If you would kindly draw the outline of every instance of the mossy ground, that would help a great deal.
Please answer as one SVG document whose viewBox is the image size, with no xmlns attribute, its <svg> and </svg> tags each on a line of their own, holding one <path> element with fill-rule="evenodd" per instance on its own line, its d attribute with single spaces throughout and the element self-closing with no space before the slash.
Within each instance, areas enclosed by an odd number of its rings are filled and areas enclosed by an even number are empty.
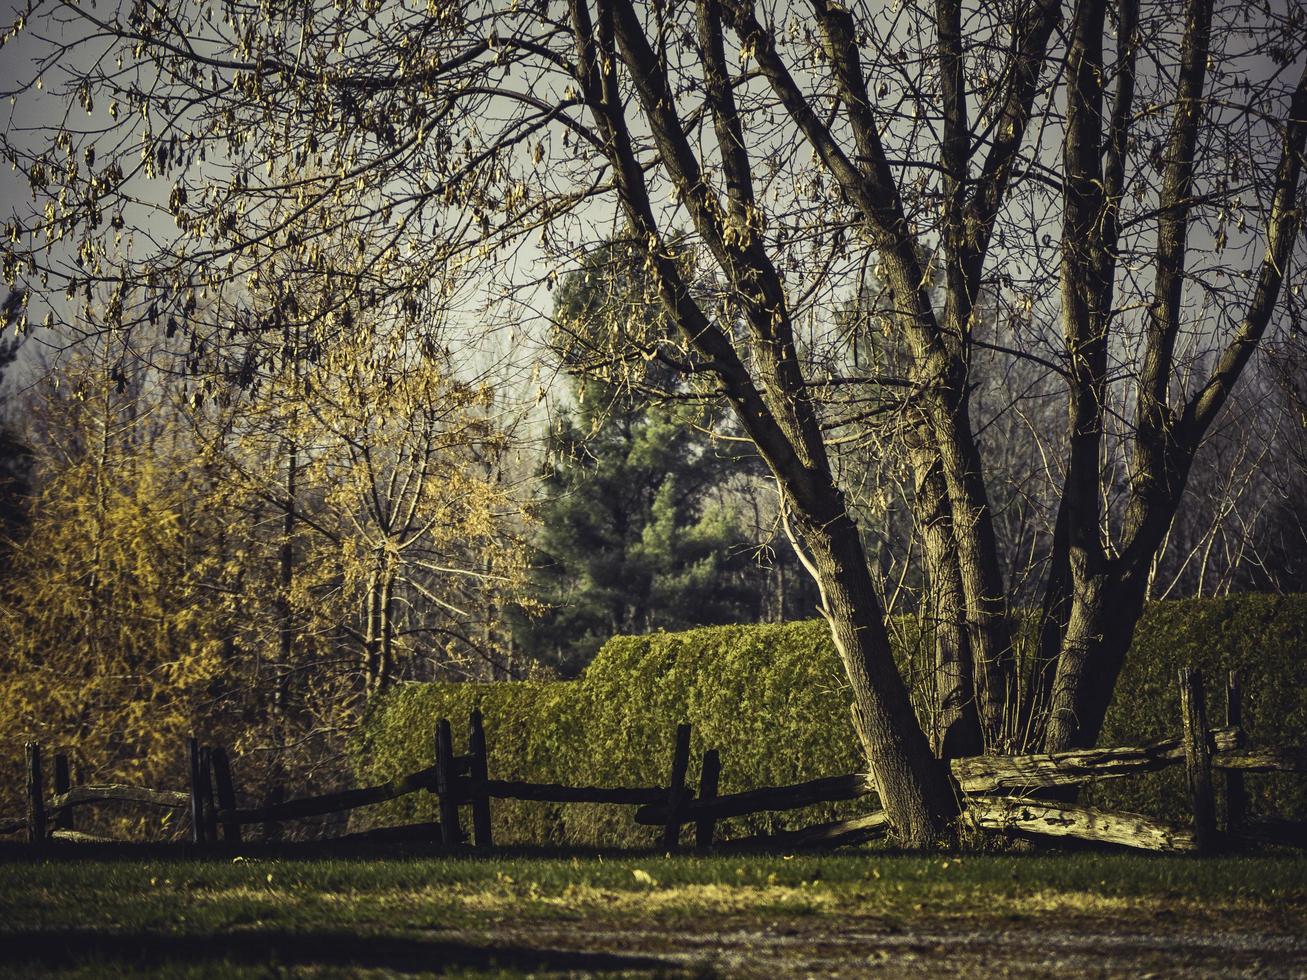
<svg viewBox="0 0 1307 980">
<path fill-rule="evenodd" d="M 1078 976 L 1077 955 L 1092 969 L 1095 956 L 1112 956 L 1130 967 L 1202 969 L 1209 965 L 1307 969 L 1307 858 L 1292 855 L 1203 859 L 1106 854 L 920 856 L 869 850 L 829 855 L 673 856 L 633 852 L 444 856 L 411 847 L 363 850 L 335 859 L 283 848 L 191 857 L 176 849 L 61 851 L 36 859 L 17 846 L 0 852 L 0 975 L 332 976 L 572 974 L 705 975 L 806 972 L 837 975 L 854 962 L 896 975 L 927 967 L 936 973 L 961 972 L 983 946 L 994 973 L 1030 968 L 1029 956 L 1057 956 L 1065 972 Z"/>
</svg>

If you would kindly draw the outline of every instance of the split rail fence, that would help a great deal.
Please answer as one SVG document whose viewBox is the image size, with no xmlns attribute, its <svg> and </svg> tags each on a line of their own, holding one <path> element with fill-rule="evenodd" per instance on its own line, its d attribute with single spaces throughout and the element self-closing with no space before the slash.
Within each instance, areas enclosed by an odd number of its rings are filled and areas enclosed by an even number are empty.
<svg viewBox="0 0 1307 980">
<path fill-rule="evenodd" d="M 238 808 L 228 753 L 189 739 L 190 787 L 186 793 L 119 785 L 71 785 L 66 755 L 54 756 L 54 796 L 45 798 L 42 753 L 38 743 L 27 744 L 27 812 L 23 818 L 0 819 L 0 835 L 25 832 L 29 843 L 39 846 L 51 839 L 90 840 L 72 827 L 75 808 L 109 801 L 189 811 L 194 843 L 241 842 L 244 827 L 263 825 L 265 837 L 274 836 L 281 822 L 346 811 L 423 791 L 436 794 L 440 821 L 348 835 L 352 838 L 428 839 L 453 848 L 467 843 L 459 808 L 470 807 L 472 847 L 493 848 L 491 813 L 493 799 L 636 806 L 636 823 L 661 828 L 661 846 L 670 851 L 679 845 L 683 826 L 693 825 L 695 847 L 792 848 L 832 846 L 864 842 L 885 835 L 891 828 L 883 811 L 779 834 L 719 841 L 716 823 L 731 817 L 858 799 L 875 793 L 874 783 L 865 773 L 833 776 L 788 786 L 718 794 L 722 760 L 716 748 L 703 752 L 697 791 L 688 786 L 691 727 L 678 725 L 667 786 L 585 787 L 490 779 L 484 721 L 478 710 L 471 714 L 466 754 L 456 755 L 450 721 L 441 718 L 435 727 L 434 765 L 380 785 L 291 800 L 271 796 L 259 807 Z M 1250 823 L 1244 777 L 1248 773 L 1307 772 L 1307 747 L 1247 747 L 1243 728 L 1240 680 L 1233 672 L 1227 682 L 1225 726 L 1209 726 L 1200 673 L 1186 668 L 1180 672 L 1182 736 L 1143 745 L 1019 756 L 981 756 L 949 762 L 963 805 L 963 821 L 976 830 L 1069 838 L 1155 850 L 1204 853 L 1251 842 L 1307 846 L 1307 823 Z M 1105 811 L 1047 798 L 1049 791 L 1182 765 L 1187 773 L 1190 826 L 1177 826 L 1137 814 Z M 1223 780 L 1223 819 L 1218 822 L 1216 780 Z"/>
</svg>

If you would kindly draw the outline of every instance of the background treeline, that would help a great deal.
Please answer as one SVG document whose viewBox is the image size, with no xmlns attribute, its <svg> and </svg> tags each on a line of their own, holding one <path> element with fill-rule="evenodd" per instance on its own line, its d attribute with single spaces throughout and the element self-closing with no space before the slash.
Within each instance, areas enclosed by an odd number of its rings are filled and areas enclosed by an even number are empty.
<svg viewBox="0 0 1307 980">
<path fill-rule="evenodd" d="M 401 686 L 376 703 L 353 747 L 360 781 L 377 782 L 429 765 L 430 734 L 436 718 L 447 717 L 460 738 L 473 707 L 484 713 L 492 778 L 588 785 L 659 785 L 666 782 L 677 723 L 692 723 L 692 781 L 703 749 L 718 748 L 722 759 L 721 791 L 728 793 L 863 770 L 840 666 L 824 621 L 782 624 L 723 627 L 611 640 L 578 681 L 500 684 L 422 684 Z M 1197 666 L 1206 676 L 1211 711 L 1218 712 L 1226 672 L 1240 668 L 1245 678 L 1245 724 L 1254 744 L 1295 742 L 1307 728 L 1307 597 L 1252 594 L 1223 598 L 1150 603 L 1104 732 L 1103 745 L 1126 745 L 1179 734 L 1180 722 L 1177 676 L 1179 666 Z M 651 846 L 661 828 L 639 827 L 629 807 L 496 801 L 493 812 L 496 842 Z M 1176 769 L 1097 784 L 1086 795 L 1093 805 L 1154 815 L 1178 822 L 1187 817 L 1183 770 Z M 779 831 L 865 812 L 873 805 L 865 800 L 733 819 L 718 825 L 727 836 Z M 1303 818 L 1307 797 L 1300 778 L 1278 776 L 1248 776 L 1251 806 L 1258 815 Z M 913 619 L 896 621 L 896 655 L 907 676 L 915 678 L 914 701 L 928 711 L 931 648 Z M 434 819 L 435 801 L 417 794 L 384 805 L 371 818 L 381 823 Z"/>
<path fill-rule="evenodd" d="M 238 341 L 219 355 L 196 351 L 193 366 L 152 358 L 113 334 L 90 335 L 26 369 L 30 384 L 9 386 L 6 405 L 4 562 L 0 583 L 0 781 L 11 804 L 16 798 L 24 739 L 69 751 L 75 768 L 96 779 L 180 786 L 186 735 L 199 732 L 229 744 L 255 783 L 331 784 L 342 779 L 341 749 L 367 698 L 399 680 L 492 676 L 500 595 L 521 593 L 526 561 L 519 504 L 498 474 L 509 443 L 491 387 L 457 379 L 443 347 L 393 335 L 399 324 L 378 316 L 332 333 L 268 338 L 267 330 L 231 331 Z"/>
</svg>

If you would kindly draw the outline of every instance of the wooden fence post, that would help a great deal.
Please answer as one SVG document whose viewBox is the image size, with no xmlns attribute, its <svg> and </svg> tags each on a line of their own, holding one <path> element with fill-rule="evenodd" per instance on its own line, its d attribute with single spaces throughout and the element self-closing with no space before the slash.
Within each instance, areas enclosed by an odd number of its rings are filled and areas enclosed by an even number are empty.
<svg viewBox="0 0 1307 980">
<path fill-rule="evenodd" d="M 720 757 L 717 749 L 709 749 L 703 753 L 699 787 L 698 800 L 702 803 L 717 799 L 720 771 Z M 708 813 L 697 819 L 695 845 L 697 849 L 706 849 L 712 847 L 716 819 Z"/>
<path fill-rule="evenodd" d="M 228 755 L 223 747 L 218 746 L 211 749 L 211 759 L 214 787 L 216 793 L 218 808 L 228 813 L 228 818 L 223 821 L 223 839 L 230 843 L 239 843 L 241 839 L 240 825 L 232 813 L 236 808 L 235 797 Z"/>
<path fill-rule="evenodd" d="M 1198 670 L 1186 667 L 1179 671 L 1186 769 L 1194 819 L 1195 842 L 1200 853 L 1210 852 L 1216 844 L 1216 825 L 1214 799 L 1211 775 L 1211 762 L 1201 674 Z"/>
<path fill-rule="evenodd" d="M 45 804 L 43 795 L 44 785 L 40 743 L 36 741 L 28 741 L 25 746 L 27 769 L 27 839 L 30 844 L 39 846 L 45 843 L 47 835 L 47 824 Z"/>
<path fill-rule="evenodd" d="M 68 793 L 71 788 L 71 782 L 68 758 L 65 753 L 57 753 L 54 758 L 54 791 L 56 795 L 62 795 Z M 66 807 L 55 816 L 52 827 L 57 830 L 73 830 L 73 813 L 72 808 Z"/>
<path fill-rule="evenodd" d="M 1234 835 L 1246 824 L 1248 799 L 1242 771 L 1228 768 L 1225 772 L 1225 791 L 1226 803 L 1224 828 L 1227 835 Z M 1228 673 L 1226 691 L 1226 725 L 1237 730 L 1238 745 L 1243 748 L 1246 743 L 1246 734 L 1243 730 L 1242 705 L 1242 671 L 1235 669 Z"/>
<path fill-rule="evenodd" d="M 472 792 L 473 843 L 475 847 L 487 849 L 493 847 L 490 798 L 488 791 L 488 754 L 482 714 L 479 708 L 472 710 L 469 722 L 470 779 Z"/>
<path fill-rule="evenodd" d="M 679 843 L 682 809 L 685 793 L 685 779 L 688 767 L 690 747 L 691 725 L 683 722 L 677 728 L 669 784 L 667 802 L 667 818 L 662 839 L 662 847 L 667 850 L 674 850 Z"/>
<path fill-rule="evenodd" d="M 285 784 L 276 782 L 265 794 L 262 801 L 262 808 L 268 809 L 284 802 L 286 797 Z M 262 837 L 265 842 L 280 842 L 282 835 L 282 824 L 275 820 L 265 820 L 262 825 Z"/>
<path fill-rule="evenodd" d="M 210 746 L 202 746 L 200 750 L 200 769 L 199 778 L 204 832 L 203 837 L 205 842 L 217 842 L 218 836 L 216 814 L 217 808 L 214 797 L 212 750 Z"/>
<path fill-rule="evenodd" d="M 438 722 L 435 738 L 436 787 L 438 796 L 442 840 L 446 847 L 456 846 L 463 840 L 459 825 L 458 804 L 454 794 L 454 760 L 451 725 L 447 719 L 441 718 Z"/>
<path fill-rule="evenodd" d="M 193 843 L 202 843 L 204 839 L 204 802 L 202 794 L 200 763 L 200 747 L 197 738 L 192 735 L 188 741 L 190 776 L 190 812 L 192 827 L 191 839 Z"/>
</svg>

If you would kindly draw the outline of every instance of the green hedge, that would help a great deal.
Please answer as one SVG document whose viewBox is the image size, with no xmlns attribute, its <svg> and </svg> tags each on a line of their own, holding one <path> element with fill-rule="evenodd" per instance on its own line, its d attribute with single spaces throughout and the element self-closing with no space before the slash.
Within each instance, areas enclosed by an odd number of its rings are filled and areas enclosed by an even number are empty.
<svg viewBox="0 0 1307 980">
<path fill-rule="evenodd" d="M 718 747 L 723 761 L 721 792 L 790 783 L 860 768 L 845 682 L 824 622 L 812 621 L 792 624 L 720 627 L 610 639 L 580 681 L 406 685 L 375 703 L 354 749 L 359 780 L 373 782 L 430 765 L 434 719 L 445 716 L 453 722 L 459 747 L 473 706 L 480 705 L 485 717 L 492 777 L 585 785 L 658 785 L 666 781 L 676 723 L 693 724 L 691 779 L 696 778 L 700 751 Z M 1216 724 L 1224 701 L 1215 682 L 1236 666 L 1246 670 L 1245 717 L 1254 739 L 1300 741 L 1307 730 L 1307 596 L 1250 596 L 1153 604 L 1145 614 L 1106 725 L 1103 744 L 1125 744 L 1178 730 L 1177 669 L 1184 664 L 1199 666 L 1208 679 L 1210 712 Z M 635 826 L 630 807 L 495 802 L 496 838 L 506 843 L 652 844 L 656 832 Z M 1177 818 L 1183 813 L 1182 782 L 1176 770 L 1118 781 L 1096 787 L 1092 799 L 1099 804 Z M 1307 781 L 1299 777 L 1270 777 L 1250 781 L 1255 804 L 1261 811 L 1307 816 Z M 850 803 L 734 820 L 722 827 L 727 834 L 773 831 L 856 812 L 866 804 Z M 425 793 L 387 804 L 380 822 L 434 818 L 434 801 Z"/>
</svg>

